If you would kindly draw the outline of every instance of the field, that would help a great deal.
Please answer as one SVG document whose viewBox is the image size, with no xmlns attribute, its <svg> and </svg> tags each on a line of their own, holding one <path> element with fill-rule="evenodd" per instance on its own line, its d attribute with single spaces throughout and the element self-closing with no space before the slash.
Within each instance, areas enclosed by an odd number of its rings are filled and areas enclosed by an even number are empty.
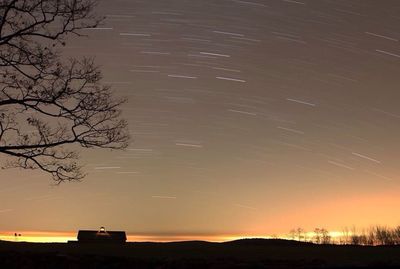
<svg viewBox="0 0 400 269">
<path fill-rule="evenodd" d="M 51 268 L 168 268 L 188 268 L 192 269 L 205 268 L 333 268 L 400 268 L 400 246 L 384 246 L 374 247 L 352 246 L 318 245 L 285 240 L 248 239 L 222 243 L 214 243 L 199 241 L 195 241 L 164 243 L 127 243 L 123 245 L 108 245 L 67 243 L 26 243 L 0 242 L 0 268 L 38 268 L 42 269 Z"/>
</svg>

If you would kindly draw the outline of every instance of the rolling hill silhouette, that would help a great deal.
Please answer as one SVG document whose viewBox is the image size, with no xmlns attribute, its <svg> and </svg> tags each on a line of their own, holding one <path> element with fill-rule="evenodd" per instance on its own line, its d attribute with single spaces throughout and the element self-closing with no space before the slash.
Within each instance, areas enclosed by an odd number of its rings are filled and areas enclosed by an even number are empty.
<svg viewBox="0 0 400 269">
<path fill-rule="evenodd" d="M 161 243 L 155 242 L 134 242 L 121 245 L 46 243 L 0 242 L 0 268 L 26 268 L 26 264 L 30 264 L 30 268 L 166 268 L 293 268 L 390 268 L 400 268 L 400 246 L 366 247 L 360 246 L 322 245 L 278 239 L 242 239 L 223 243 L 217 243 L 202 241 L 188 241 Z"/>
</svg>

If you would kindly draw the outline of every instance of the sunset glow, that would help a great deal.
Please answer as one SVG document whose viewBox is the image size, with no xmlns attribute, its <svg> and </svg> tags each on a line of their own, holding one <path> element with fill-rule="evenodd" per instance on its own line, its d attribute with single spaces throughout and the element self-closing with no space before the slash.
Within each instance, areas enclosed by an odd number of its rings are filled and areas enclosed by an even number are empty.
<svg viewBox="0 0 400 269">
<path fill-rule="evenodd" d="M 0 234 L 0 240 L 3 240 L 15 242 L 22 242 L 45 243 L 65 243 L 71 240 L 76 240 L 76 234 L 72 233 L 62 232 L 36 232 L 28 231 L 18 232 L 16 237 L 15 233 L 2 231 Z"/>
<path fill-rule="evenodd" d="M 55 243 L 53 242 L 65 243 L 69 241 L 77 241 L 76 233 L 68 232 L 32 232 L 26 231 L 24 232 L 20 232 L 21 236 L 16 236 L 11 232 L 6 232 L 2 231 L 4 232 L 0 232 L 0 240 L 3 240 L 15 242 L 23 242 L 46 243 Z M 223 242 L 235 240 L 243 238 L 242 236 L 228 235 L 197 235 L 193 234 L 183 235 L 129 235 L 128 233 L 127 237 L 128 237 L 127 241 L 130 242 L 150 242 L 148 241 L 157 242 L 186 241 L 199 240 L 203 241 L 216 242 Z M 245 238 L 269 238 L 261 235 L 259 236 L 249 236 Z"/>
<path fill-rule="evenodd" d="M 166 242 L 189 241 L 227 242 L 242 239 L 257 239 L 261 238 L 268 239 L 277 239 L 298 240 L 298 238 L 286 233 L 287 234 L 261 235 L 206 235 L 193 234 L 181 235 L 149 235 L 141 234 L 142 235 L 127 234 L 127 242 Z M 0 240 L 15 242 L 49 243 L 66 243 L 69 241 L 77 241 L 77 234 L 72 232 L 45 232 L 47 231 L 37 232 L 28 231 L 17 233 L 21 236 L 16 236 L 11 232 L 4 231 L 0 233 Z M 345 236 L 343 231 L 329 231 L 329 235 L 332 239 L 332 241 L 337 243 Z M 312 241 L 316 235 L 314 231 L 306 231 L 301 236 L 303 237 L 299 240 Z M 354 227 L 350 227 L 347 232 L 349 236 L 355 232 L 351 230 Z"/>
</svg>

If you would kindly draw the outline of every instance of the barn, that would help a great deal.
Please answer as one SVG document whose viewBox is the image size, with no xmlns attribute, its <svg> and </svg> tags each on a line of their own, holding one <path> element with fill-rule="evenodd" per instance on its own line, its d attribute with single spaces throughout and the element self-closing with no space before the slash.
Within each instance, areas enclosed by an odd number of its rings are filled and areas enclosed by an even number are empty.
<svg viewBox="0 0 400 269">
<path fill-rule="evenodd" d="M 127 239 L 126 234 L 124 231 L 108 231 L 103 227 L 101 227 L 98 231 L 92 230 L 79 230 L 77 238 L 78 239 L 78 243 L 114 243 L 121 244 L 125 243 Z"/>
</svg>

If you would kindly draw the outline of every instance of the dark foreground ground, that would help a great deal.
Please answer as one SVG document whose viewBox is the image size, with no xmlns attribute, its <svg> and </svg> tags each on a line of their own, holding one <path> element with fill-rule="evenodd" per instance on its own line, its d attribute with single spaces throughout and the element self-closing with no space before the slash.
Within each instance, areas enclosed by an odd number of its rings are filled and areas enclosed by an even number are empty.
<svg viewBox="0 0 400 269">
<path fill-rule="evenodd" d="M 187 268 L 191 269 L 204 268 L 310 268 L 318 269 L 323 268 L 400 268 L 400 246 L 371 247 L 349 246 L 317 245 L 284 240 L 249 239 L 223 243 L 212 243 L 199 241 L 170 243 L 128 243 L 124 245 L 109 245 L 46 243 L 24 243 L 0 242 L 0 269 L 25 268 L 36 268 L 40 269 L 53 268 L 61 269 L 68 268 L 146 268 Z"/>
</svg>

